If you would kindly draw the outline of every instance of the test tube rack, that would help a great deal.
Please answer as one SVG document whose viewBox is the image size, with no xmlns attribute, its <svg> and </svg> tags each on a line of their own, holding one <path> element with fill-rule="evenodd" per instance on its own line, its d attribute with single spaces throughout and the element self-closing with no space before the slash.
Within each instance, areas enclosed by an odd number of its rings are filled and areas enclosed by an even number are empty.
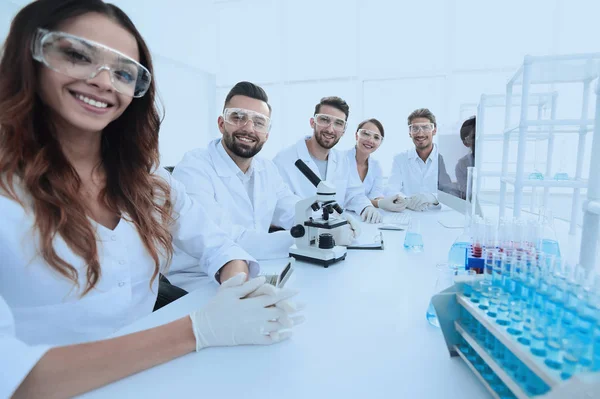
<svg viewBox="0 0 600 399">
<path fill-rule="evenodd" d="M 455 285 L 434 296 L 432 300 L 449 351 L 451 356 L 460 356 L 489 392 L 494 399 L 512 398 L 525 399 L 532 398 L 546 393 L 562 382 L 561 372 L 553 369 L 545 364 L 543 358 L 536 356 L 530 351 L 530 347 L 522 344 L 512 335 L 507 332 L 507 327 L 497 324 L 495 319 L 489 316 L 466 296 L 462 292 L 463 281 L 458 277 Z M 478 274 L 476 280 L 484 277 Z"/>
</svg>

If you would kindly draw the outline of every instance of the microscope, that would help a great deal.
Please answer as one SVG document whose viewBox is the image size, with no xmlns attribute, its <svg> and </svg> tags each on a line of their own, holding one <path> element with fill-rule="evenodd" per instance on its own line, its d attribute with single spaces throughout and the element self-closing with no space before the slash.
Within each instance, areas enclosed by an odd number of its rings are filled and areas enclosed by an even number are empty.
<svg viewBox="0 0 600 399">
<path fill-rule="evenodd" d="M 290 248 L 289 254 L 296 259 L 322 265 L 326 268 L 331 264 L 345 259 L 347 251 L 346 247 L 336 245 L 332 234 L 325 232 L 319 233 L 319 229 L 331 231 L 348 223 L 346 219 L 333 217 L 334 210 L 341 215 L 344 211 L 336 201 L 336 190 L 332 184 L 322 180 L 299 158 L 294 164 L 317 189 L 316 195 L 297 202 L 295 209 L 295 225 L 291 228 L 290 233 L 295 239 L 295 244 Z M 313 217 L 314 213 L 320 210 L 322 215 L 319 219 Z"/>
</svg>

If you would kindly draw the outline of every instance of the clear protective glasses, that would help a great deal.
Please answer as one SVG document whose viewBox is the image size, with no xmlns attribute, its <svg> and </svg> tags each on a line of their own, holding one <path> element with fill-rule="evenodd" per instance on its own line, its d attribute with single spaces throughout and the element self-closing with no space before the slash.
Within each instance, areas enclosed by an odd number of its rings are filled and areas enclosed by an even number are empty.
<svg viewBox="0 0 600 399">
<path fill-rule="evenodd" d="M 374 141 L 378 143 L 381 143 L 383 139 L 382 135 L 376 132 L 370 130 L 364 129 L 359 129 L 357 133 L 361 139 L 368 140 L 372 139 Z"/>
<path fill-rule="evenodd" d="M 138 98 L 143 96 L 151 85 L 151 75 L 147 68 L 131 58 L 115 50 L 101 44 L 70 34 L 38 28 L 37 33 L 31 47 L 32 57 L 54 71 L 78 79 L 87 80 L 95 77 L 104 70 L 109 72 L 112 85 L 117 92 L 132 97 Z"/>
<path fill-rule="evenodd" d="M 343 132 L 346 127 L 346 121 L 343 119 L 335 117 L 331 115 L 323 114 L 316 114 L 314 117 L 315 123 L 319 126 L 324 127 L 328 127 L 332 125 L 334 130 L 338 132 Z"/>
<path fill-rule="evenodd" d="M 271 124 L 270 118 L 260 113 L 250 110 L 239 108 L 225 108 L 222 117 L 228 123 L 237 127 L 243 127 L 247 125 L 249 121 L 252 122 L 253 128 L 255 132 L 264 135 L 268 134 L 270 130 Z"/>
<path fill-rule="evenodd" d="M 433 123 L 415 123 L 409 125 L 409 133 L 412 134 L 416 134 L 420 132 L 427 133 L 431 133 L 434 129 L 435 127 Z"/>
</svg>

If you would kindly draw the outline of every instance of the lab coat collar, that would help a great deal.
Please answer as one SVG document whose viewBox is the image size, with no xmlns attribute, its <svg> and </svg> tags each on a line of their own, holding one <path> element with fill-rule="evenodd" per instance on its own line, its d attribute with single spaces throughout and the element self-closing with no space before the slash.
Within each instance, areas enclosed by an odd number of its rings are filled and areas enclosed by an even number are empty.
<svg viewBox="0 0 600 399">
<path fill-rule="evenodd" d="M 242 172 L 230 156 L 225 150 L 222 143 L 222 139 L 218 138 L 209 143 L 209 152 L 217 173 L 221 177 L 230 177 L 235 176 Z M 249 175 L 254 172 L 259 172 L 262 168 L 259 161 L 258 163 L 254 158 L 247 173 L 245 174 Z"/>
<path fill-rule="evenodd" d="M 429 163 L 427 162 L 432 161 L 438 156 L 437 143 L 436 145 L 434 142 L 432 151 L 427 159 L 425 163 Z M 408 152 L 408 159 L 410 160 L 414 160 L 419 159 L 420 161 L 420 158 L 417 152 L 416 147 L 414 148 Z"/>
<path fill-rule="evenodd" d="M 296 144 L 297 151 L 299 160 L 302 159 L 305 163 L 312 162 L 312 158 L 308 150 L 306 141 L 313 136 L 306 136 L 299 140 Z M 328 153 L 328 163 L 332 162 L 337 164 L 338 161 L 337 156 L 337 152 L 332 149 Z"/>
<path fill-rule="evenodd" d="M 356 144 L 353 148 L 352 146 L 351 153 L 350 151 L 353 160 L 356 164 Z M 367 161 L 368 161 L 369 170 L 371 170 L 372 162 L 372 154 L 368 157 Z"/>
</svg>

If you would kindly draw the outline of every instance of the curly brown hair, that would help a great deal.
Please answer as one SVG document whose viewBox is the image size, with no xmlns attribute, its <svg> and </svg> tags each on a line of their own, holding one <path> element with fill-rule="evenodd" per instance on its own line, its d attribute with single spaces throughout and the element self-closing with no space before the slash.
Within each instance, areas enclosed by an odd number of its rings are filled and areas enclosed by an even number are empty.
<svg viewBox="0 0 600 399">
<path fill-rule="evenodd" d="M 40 253 L 49 266 L 78 285 L 78 271 L 58 255 L 52 243 L 59 234 L 72 251 L 84 260 L 87 267 L 87 283 L 82 296 L 94 288 L 101 276 L 95 230 L 88 217 L 88 211 L 80 196 L 81 181 L 76 171 L 65 156 L 56 137 L 54 125 L 49 122 L 48 112 L 37 93 L 39 65 L 33 60 L 30 49 L 37 28 L 54 29 L 65 20 L 92 12 L 104 15 L 122 26 L 136 38 L 140 54 L 140 62 L 152 73 L 153 69 L 149 49 L 131 20 L 117 7 L 99 0 L 38 0 L 24 7 L 16 16 L 12 22 L 0 62 L 0 189 L 23 205 L 14 188 L 15 177 L 20 180 L 27 193 L 31 196 L 36 228 L 40 237 Z M 169 184 L 153 173 L 159 165 L 158 136 L 161 120 L 155 104 L 155 85 L 153 81 L 144 97 L 134 99 L 122 115 L 103 129 L 101 143 L 101 162 L 106 174 L 106 185 L 99 196 L 109 209 L 131 221 L 136 227 L 145 246 L 156 264 L 151 284 L 160 271 L 161 258 L 172 259 L 172 238 L 169 227 L 172 209 Z"/>
</svg>

